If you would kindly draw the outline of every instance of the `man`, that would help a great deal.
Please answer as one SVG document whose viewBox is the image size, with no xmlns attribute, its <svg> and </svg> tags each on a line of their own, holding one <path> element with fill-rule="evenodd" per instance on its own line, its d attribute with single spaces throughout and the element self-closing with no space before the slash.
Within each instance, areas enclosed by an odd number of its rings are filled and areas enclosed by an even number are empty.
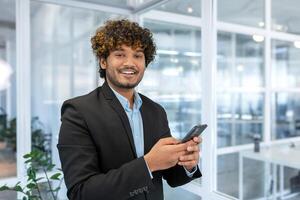
<svg viewBox="0 0 300 200">
<path fill-rule="evenodd" d="M 60 131 L 58 148 L 68 191 L 67 195 L 72 200 L 121 200 L 125 199 L 140 200 L 163 200 L 162 178 L 166 179 L 169 185 L 174 187 L 187 183 L 196 178 L 202 176 L 197 166 L 199 159 L 199 144 L 201 139 L 196 137 L 185 143 L 181 143 L 171 136 L 166 114 L 162 107 L 134 90 L 142 79 L 146 67 L 154 58 L 156 48 L 150 31 L 129 20 L 115 20 L 106 22 L 104 26 L 99 28 L 91 40 L 94 53 L 99 61 L 100 76 L 106 80 L 103 85 L 86 95 L 65 101 L 62 107 L 62 123 Z"/>
</svg>

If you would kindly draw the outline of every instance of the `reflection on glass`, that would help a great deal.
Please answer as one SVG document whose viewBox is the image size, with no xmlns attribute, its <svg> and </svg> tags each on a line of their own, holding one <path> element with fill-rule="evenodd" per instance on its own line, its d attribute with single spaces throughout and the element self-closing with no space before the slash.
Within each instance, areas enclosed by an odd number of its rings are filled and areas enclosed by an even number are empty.
<svg viewBox="0 0 300 200">
<path fill-rule="evenodd" d="M 294 43 L 285 41 L 273 40 L 272 43 L 272 86 L 275 87 L 299 87 L 300 83 L 300 70 L 299 66 L 300 62 L 300 47 L 297 48 Z"/>
<path fill-rule="evenodd" d="M 16 129 L 17 122 L 16 115 L 16 49 L 15 14 L 15 0 L 11 1 L 0 1 L 1 12 L 0 23 L 0 179 L 2 178 L 16 176 L 16 136 L 17 138 Z"/>
<path fill-rule="evenodd" d="M 155 9 L 157 9 L 163 11 L 179 14 L 186 15 L 190 16 L 201 17 L 201 0 L 184 0 L 186 1 L 178 0 L 172 0 L 162 5 Z"/>
<path fill-rule="evenodd" d="M 69 98 L 87 93 L 97 86 L 97 65 L 90 46 L 90 38 L 97 27 L 110 17 L 115 17 L 115 15 L 93 11 L 36 2 L 31 2 L 31 8 L 32 12 L 31 19 L 31 33 L 32 43 L 31 60 L 32 66 L 31 89 L 33 91 L 31 110 L 32 108 L 32 149 L 36 148 L 45 152 L 56 161 L 57 152 L 52 154 L 52 150 L 56 151 L 57 135 L 59 131 L 60 121 L 60 110 L 62 102 Z"/>
<path fill-rule="evenodd" d="M 260 42 L 256 40 L 252 36 L 233 33 L 219 32 L 218 34 L 217 53 L 218 51 L 217 60 L 217 83 L 218 89 L 231 86 L 252 88 L 262 86 L 264 85 L 264 42 Z"/>
<path fill-rule="evenodd" d="M 239 181 L 239 153 L 233 153 L 231 154 L 219 155 L 217 159 L 217 170 L 218 168 L 217 177 L 217 189 L 218 191 L 237 198 L 239 197 Z M 259 198 L 264 197 L 265 184 L 264 175 L 265 171 L 263 162 L 250 159 L 244 159 L 243 169 L 243 183 L 244 199 L 255 199 Z"/>
<path fill-rule="evenodd" d="M 271 3 L 272 9 L 271 7 L 272 19 L 272 24 L 271 26 L 273 30 L 283 32 L 287 32 L 296 34 L 300 34 L 300 17 L 298 9 L 296 9 L 300 7 L 300 3 L 299 0 L 289 0 L 288 3 L 284 1 L 280 0 L 272 0 Z"/>
<path fill-rule="evenodd" d="M 258 0 L 218 0 L 217 3 L 218 9 L 217 7 L 218 20 L 225 22 L 233 23 L 238 24 L 252 26 L 261 28 L 265 27 L 264 13 L 265 7 L 264 2 L 266 1 Z"/>
<path fill-rule="evenodd" d="M 272 132 L 272 139 L 277 139 L 295 137 L 300 136 L 300 94 L 282 92 L 273 94 L 273 99 L 272 119 L 273 117 L 272 124 L 273 129 Z"/>
<path fill-rule="evenodd" d="M 221 94 L 218 94 L 217 105 L 218 132 L 218 147 L 224 147 L 252 143 L 254 134 L 259 134 L 262 138 L 263 132 L 263 120 L 264 98 L 263 94 L 257 93 L 240 93 L 236 94 L 232 93 L 225 93 Z"/>
<path fill-rule="evenodd" d="M 201 75 L 201 54 L 200 50 L 201 44 L 201 33 L 199 29 L 193 27 L 175 24 L 165 23 L 144 19 L 144 26 L 150 29 L 154 34 L 157 45 L 157 57 L 155 62 L 147 68 L 143 81 L 141 82 L 139 90 L 141 91 L 160 104 L 165 108 L 168 116 L 170 129 L 174 137 L 181 137 L 193 126 L 201 121 L 201 99 L 200 94 L 201 78 L 200 73 Z"/>
</svg>

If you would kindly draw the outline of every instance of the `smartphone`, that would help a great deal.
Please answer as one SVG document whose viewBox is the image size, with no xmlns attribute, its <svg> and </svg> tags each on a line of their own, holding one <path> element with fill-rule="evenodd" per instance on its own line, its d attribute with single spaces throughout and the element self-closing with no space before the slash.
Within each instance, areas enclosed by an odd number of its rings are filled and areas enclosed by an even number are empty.
<svg viewBox="0 0 300 200">
<path fill-rule="evenodd" d="M 197 125 L 192 128 L 185 136 L 182 140 L 181 138 L 181 143 L 184 143 L 190 140 L 194 137 L 198 137 L 207 127 L 207 124 L 202 124 L 204 125 Z"/>
</svg>

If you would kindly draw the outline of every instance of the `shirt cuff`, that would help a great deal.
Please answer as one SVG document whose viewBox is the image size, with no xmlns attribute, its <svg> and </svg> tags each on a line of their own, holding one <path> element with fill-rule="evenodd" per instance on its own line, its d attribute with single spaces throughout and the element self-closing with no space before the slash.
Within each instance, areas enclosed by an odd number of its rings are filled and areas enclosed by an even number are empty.
<svg viewBox="0 0 300 200">
<path fill-rule="evenodd" d="M 144 160 L 148 170 L 149 174 L 151 178 L 152 180 L 153 178 L 153 176 L 151 171 L 150 170 L 148 165 L 146 161 Z"/>
<path fill-rule="evenodd" d="M 183 167 L 187 175 L 187 176 L 191 178 L 197 170 L 198 168 L 198 164 L 197 167 L 196 165 L 190 173 L 185 167 Z"/>
</svg>

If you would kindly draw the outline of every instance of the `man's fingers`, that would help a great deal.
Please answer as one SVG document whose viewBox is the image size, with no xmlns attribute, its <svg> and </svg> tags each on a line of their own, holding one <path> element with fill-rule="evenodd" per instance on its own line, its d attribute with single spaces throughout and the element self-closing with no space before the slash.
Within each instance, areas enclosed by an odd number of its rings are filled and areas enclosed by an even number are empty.
<svg viewBox="0 0 300 200">
<path fill-rule="evenodd" d="M 186 144 L 191 145 L 197 145 L 201 143 L 202 142 L 202 138 L 200 137 L 194 137 L 194 138 L 186 142 Z"/>
<path fill-rule="evenodd" d="M 195 137 L 194 136 L 193 141 L 198 144 L 202 142 L 202 137 L 198 136 L 200 137 Z"/>
<path fill-rule="evenodd" d="M 199 151 L 199 147 L 196 145 L 192 146 L 188 146 L 187 149 L 188 152 L 192 152 Z"/>
<path fill-rule="evenodd" d="M 175 151 L 179 152 L 184 151 L 186 151 L 188 146 L 187 145 L 186 143 L 179 143 L 181 144 L 174 145 Z"/>
<path fill-rule="evenodd" d="M 176 139 L 172 137 L 166 137 L 168 138 L 164 138 L 160 139 L 160 142 L 164 145 L 179 144 L 177 143 L 181 142 Z"/>
<path fill-rule="evenodd" d="M 198 158 L 197 154 L 191 154 L 187 155 L 183 155 L 179 157 L 179 161 L 186 161 L 197 160 Z"/>
<path fill-rule="evenodd" d="M 186 167 L 191 166 L 195 166 L 199 163 L 195 160 L 191 161 L 187 161 L 183 162 L 183 161 L 178 162 L 178 165 L 184 166 L 188 166 Z"/>
</svg>

